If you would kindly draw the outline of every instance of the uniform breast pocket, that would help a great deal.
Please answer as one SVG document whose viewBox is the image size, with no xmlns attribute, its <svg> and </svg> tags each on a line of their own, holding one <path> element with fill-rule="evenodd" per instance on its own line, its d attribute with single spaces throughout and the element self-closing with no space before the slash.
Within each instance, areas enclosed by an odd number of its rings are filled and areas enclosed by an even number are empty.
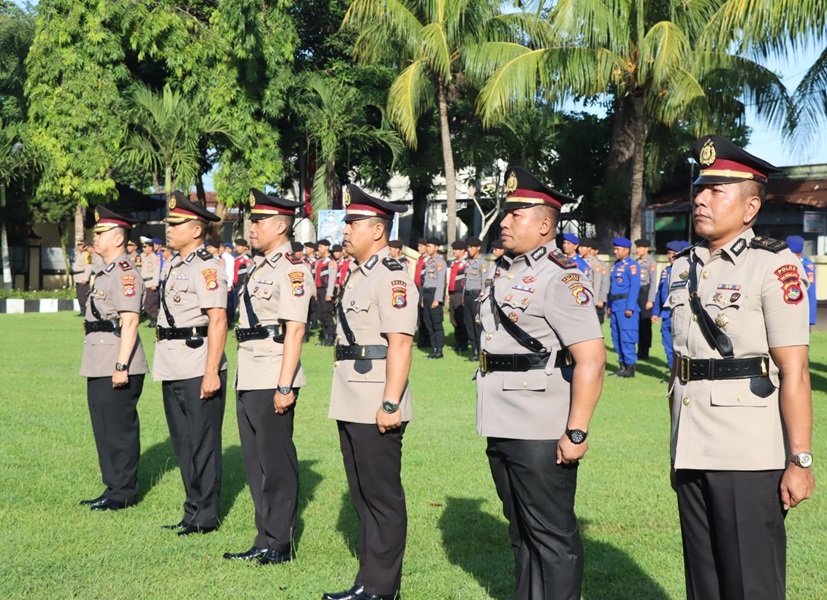
<svg viewBox="0 0 827 600">
<path fill-rule="evenodd" d="M 251 296 L 263 300 L 268 300 L 272 297 L 274 289 L 272 286 L 255 286 L 251 292 Z"/>
<path fill-rule="evenodd" d="M 168 287 L 168 295 L 175 293 L 184 293 L 188 290 L 190 283 L 188 280 L 174 280 Z"/>
<path fill-rule="evenodd" d="M 711 295 L 704 307 L 717 326 L 734 341 L 744 338 L 746 328 L 755 327 L 755 324 L 746 323 L 743 312 L 748 296 L 738 291 L 726 291 L 718 290 Z"/>
<path fill-rule="evenodd" d="M 547 386 L 548 377 L 543 370 L 531 370 L 524 372 L 505 372 L 503 376 L 503 391 L 525 390 L 532 391 L 545 391 Z"/>
<path fill-rule="evenodd" d="M 690 318 L 691 309 L 689 305 L 689 296 L 687 288 L 682 288 L 674 289 L 670 291 L 666 304 L 666 308 L 671 308 L 672 312 L 672 333 L 674 337 L 682 336 Z"/>
</svg>

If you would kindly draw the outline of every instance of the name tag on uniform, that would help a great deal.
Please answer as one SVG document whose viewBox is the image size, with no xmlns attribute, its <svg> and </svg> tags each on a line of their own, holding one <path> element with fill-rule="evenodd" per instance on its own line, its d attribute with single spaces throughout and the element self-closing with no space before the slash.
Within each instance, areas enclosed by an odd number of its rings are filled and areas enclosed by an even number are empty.
<svg viewBox="0 0 827 600">
<path fill-rule="evenodd" d="M 671 284 L 670 289 L 670 290 L 682 288 L 686 286 L 687 286 L 688 282 L 687 280 L 684 280 L 680 281 L 676 281 Z"/>
</svg>

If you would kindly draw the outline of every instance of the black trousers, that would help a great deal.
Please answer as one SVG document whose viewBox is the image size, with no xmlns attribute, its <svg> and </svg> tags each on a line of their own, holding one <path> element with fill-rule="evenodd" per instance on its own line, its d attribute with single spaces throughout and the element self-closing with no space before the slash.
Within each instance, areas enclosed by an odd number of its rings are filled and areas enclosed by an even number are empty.
<svg viewBox="0 0 827 600">
<path fill-rule="evenodd" d="M 112 388 L 112 377 L 87 378 L 87 398 L 102 480 L 106 488 L 103 495 L 108 498 L 129 504 L 136 503 L 139 489 L 138 480 L 138 470 L 140 455 L 140 426 L 137 406 L 143 387 L 144 375 L 131 375 L 127 386 L 120 388 Z"/>
<path fill-rule="evenodd" d="M 463 304 L 463 291 L 449 292 L 449 312 L 450 320 L 455 332 L 455 345 L 465 349 L 469 343 L 465 319 L 465 312 Z"/>
<path fill-rule="evenodd" d="M 78 301 L 79 305 L 80 313 L 85 313 L 87 299 L 90 289 L 89 283 L 76 283 L 76 297 Z"/>
<path fill-rule="evenodd" d="M 435 298 L 435 288 L 423 288 L 422 292 L 423 314 L 427 331 L 432 348 L 440 351 L 444 345 L 444 329 L 443 325 L 444 315 L 442 298 L 436 308 L 431 308 Z"/>
<path fill-rule="evenodd" d="M 148 318 L 152 321 L 157 321 L 160 307 L 160 293 L 158 287 L 154 290 L 147 288 L 146 291 L 144 301 L 144 310 Z"/>
<path fill-rule="evenodd" d="M 367 592 L 378 595 L 393 595 L 400 590 L 403 557 L 406 545 L 407 515 L 404 492 L 401 480 L 402 437 L 407 424 L 391 432 L 380 434 L 375 424 L 362 424 L 338 421 L 339 436 L 344 465 L 352 498 L 360 523 L 359 548 L 359 568 L 354 584 L 364 586 Z"/>
<path fill-rule="evenodd" d="M 464 321 L 466 328 L 466 334 L 472 348 L 475 353 L 479 353 L 482 330 L 481 325 L 476 322 L 479 312 L 479 296 L 480 290 L 466 290 L 464 293 Z"/>
<path fill-rule="evenodd" d="M 309 303 L 307 323 L 306 331 L 309 332 L 313 328 L 318 317 L 317 316 L 317 300 L 311 296 Z"/>
<path fill-rule="evenodd" d="M 556 465 L 556 440 L 519 440 L 488 437 L 487 454 L 497 493 L 503 504 L 503 514 L 509 522 L 509 532 L 515 555 L 516 600 L 580 599 L 584 565 L 584 552 L 574 508 L 578 465 Z"/>
<path fill-rule="evenodd" d="M 275 412 L 273 401 L 276 389 L 241 391 L 237 392 L 237 416 L 243 459 L 255 511 L 255 521 L 257 534 L 254 545 L 260 548 L 269 548 L 285 553 L 291 552 L 296 524 L 298 496 L 298 463 L 296 449 L 292 439 L 294 427 L 294 405 L 282 415 Z M 293 391 L 298 398 L 298 388 Z"/>
<path fill-rule="evenodd" d="M 162 390 L 165 412 L 173 448 L 181 473 L 186 495 L 183 507 L 183 521 L 203 528 L 217 526 L 219 518 L 221 481 L 222 477 L 222 428 L 225 405 L 227 371 L 220 371 L 221 388 L 212 398 L 202 400 L 199 396 L 202 377 L 162 382 Z"/>
<path fill-rule="evenodd" d="M 421 348 L 427 348 L 431 347 L 430 339 L 426 323 L 425 312 L 425 308 L 420 305 L 417 308 L 417 315 L 418 335 L 417 346 Z M 422 288 L 418 288 L 421 297 L 422 293 Z"/>
<path fill-rule="evenodd" d="M 783 470 L 761 471 L 702 471 L 677 469 L 677 492 L 683 544 L 687 599 L 693 600 L 781 600 L 785 598 L 786 574 L 786 547 L 785 516 L 779 490 Z"/>
<path fill-rule="evenodd" d="M 325 291 L 318 291 L 317 306 L 318 316 L 321 326 L 320 338 L 332 340 L 335 336 L 335 326 L 333 318 L 333 301 L 328 302 L 324 296 Z"/>
<path fill-rule="evenodd" d="M 652 313 L 651 309 L 647 310 L 645 308 L 648 298 L 650 286 L 641 286 L 638 297 L 638 301 L 640 308 L 639 328 L 638 351 L 638 358 L 647 358 L 652 344 L 652 324 L 651 319 Z"/>
<path fill-rule="evenodd" d="M 604 323 L 605 317 L 605 307 L 603 308 L 596 308 L 596 310 L 599 322 L 601 325 Z"/>
</svg>

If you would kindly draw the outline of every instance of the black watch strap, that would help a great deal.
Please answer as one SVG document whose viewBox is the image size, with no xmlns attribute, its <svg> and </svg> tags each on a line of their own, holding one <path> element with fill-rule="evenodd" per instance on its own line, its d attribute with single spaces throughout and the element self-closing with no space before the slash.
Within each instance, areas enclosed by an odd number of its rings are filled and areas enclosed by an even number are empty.
<svg viewBox="0 0 827 600">
<path fill-rule="evenodd" d="M 578 429 L 572 429 L 566 428 L 565 433 L 571 442 L 576 445 L 581 444 L 586 440 L 588 436 L 588 432 Z"/>
</svg>

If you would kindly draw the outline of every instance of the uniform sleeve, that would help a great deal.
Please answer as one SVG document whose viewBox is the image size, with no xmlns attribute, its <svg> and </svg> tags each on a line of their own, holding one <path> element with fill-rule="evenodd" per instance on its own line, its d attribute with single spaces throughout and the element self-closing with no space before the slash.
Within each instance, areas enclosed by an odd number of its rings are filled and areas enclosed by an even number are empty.
<svg viewBox="0 0 827 600">
<path fill-rule="evenodd" d="M 397 333 L 413 335 L 416 329 L 417 309 L 419 302 L 419 291 L 411 278 L 403 271 L 388 271 L 384 273 L 376 290 L 376 301 L 378 306 L 380 321 L 380 330 L 382 334 Z M 378 268 L 384 268 L 381 264 Z"/>
<path fill-rule="evenodd" d="M 809 345 L 809 304 L 806 291 L 807 280 L 802 275 L 800 263 L 792 253 L 786 250 L 776 254 L 765 252 L 768 257 L 764 264 L 768 264 L 761 291 L 761 301 L 764 308 L 764 316 L 769 348 L 793 346 Z"/>
<path fill-rule="evenodd" d="M 554 273 L 552 282 L 547 286 L 544 301 L 544 314 L 565 347 L 584 341 L 604 338 L 597 316 L 593 291 L 588 279 L 582 272 L 568 269 Z"/>
<path fill-rule="evenodd" d="M 226 271 L 217 260 L 203 261 L 197 268 L 196 275 L 192 277 L 193 285 L 198 296 L 199 304 L 202 310 L 206 310 L 212 308 L 227 308 L 227 276 Z"/>
<path fill-rule="evenodd" d="M 326 297 L 332 297 L 334 294 L 337 275 L 338 266 L 335 261 L 331 260 L 328 264 L 327 268 L 328 274 L 328 281 L 326 291 Z"/>
<path fill-rule="evenodd" d="M 601 263 L 602 278 L 603 278 L 601 287 L 600 292 L 599 301 L 604 303 L 608 302 L 608 295 L 610 287 L 611 273 L 609 268 L 607 264 Z"/>
<path fill-rule="evenodd" d="M 124 271 L 120 266 L 116 266 L 113 270 L 110 276 L 112 280 L 109 291 L 116 309 L 120 313 L 124 312 L 141 313 L 143 297 L 145 293 L 145 287 L 144 282 L 138 271 L 132 267 Z"/>
<path fill-rule="evenodd" d="M 654 301 L 652 311 L 653 316 L 660 317 L 664 307 L 664 303 L 668 293 L 668 288 L 669 278 L 666 272 L 662 273 L 662 274 L 657 287 L 655 300 Z"/>
<path fill-rule="evenodd" d="M 291 265 L 285 272 L 281 274 L 278 282 L 279 288 L 279 297 L 278 318 L 289 321 L 306 322 L 309 308 L 309 301 L 314 289 L 310 281 L 311 277 L 306 265 Z"/>
<path fill-rule="evenodd" d="M 640 265 L 636 262 L 632 261 L 629 266 L 629 285 L 628 298 L 626 304 L 626 310 L 636 310 L 638 307 L 638 299 L 641 283 Z"/>
<path fill-rule="evenodd" d="M 650 260 L 647 266 L 649 269 L 650 280 L 651 284 L 647 301 L 650 302 L 654 302 L 658 292 L 660 282 L 657 278 L 657 264 L 654 260 Z"/>
<path fill-rule="evenodd" d="M 435 300 L 439 302 L 443 302 L 445 293 L 447 270 L 447 263 L 440 257 L 436 260 L 435 269 Z"/>
</svg>

